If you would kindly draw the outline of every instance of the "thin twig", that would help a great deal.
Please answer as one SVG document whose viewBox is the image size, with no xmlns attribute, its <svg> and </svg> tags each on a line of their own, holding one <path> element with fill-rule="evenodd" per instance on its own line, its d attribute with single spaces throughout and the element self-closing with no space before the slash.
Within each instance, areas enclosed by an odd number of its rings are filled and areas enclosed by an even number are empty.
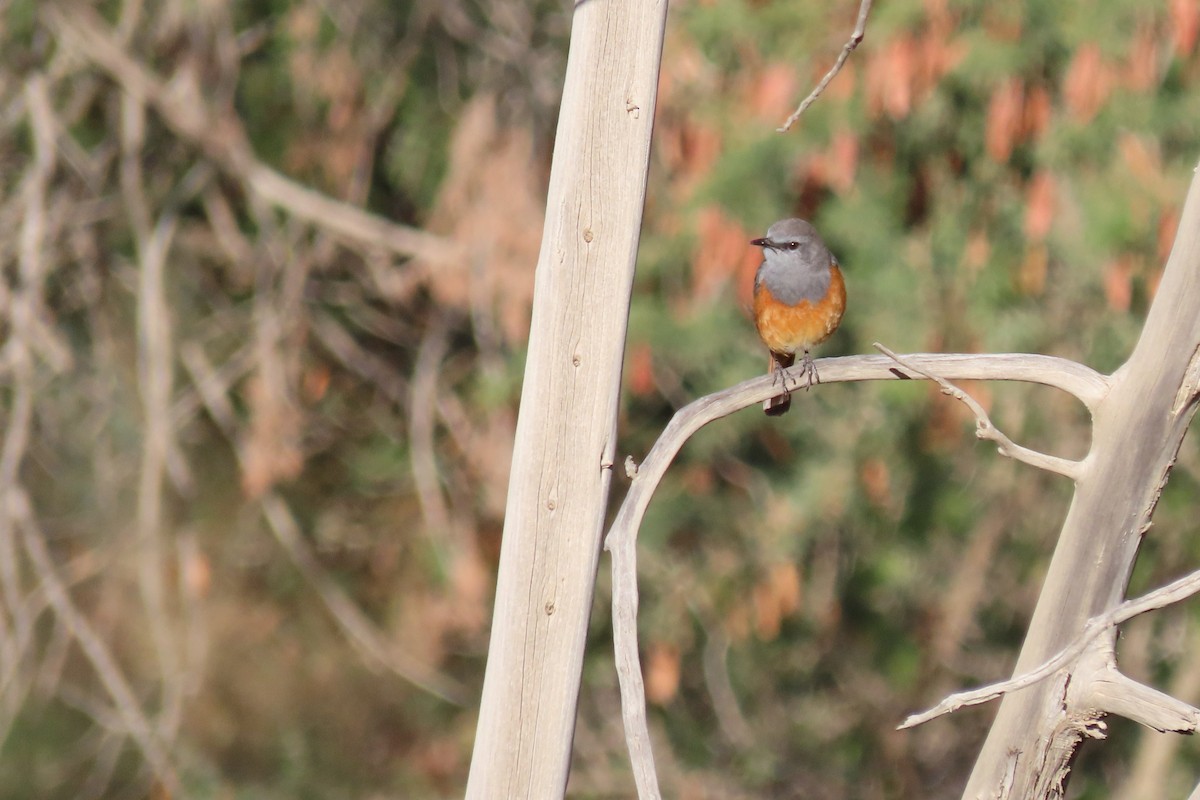
<svg viewBox="0 0 1200 800">
<path fill-rule="evenodd" d="M 17 234 L 6 245 L 14 250 L 18 280 L 0 282 L 0 314 L 9 333 L 0 350 L 0 364 L 11 393 L 0 448 L 0 745 L 7 739 L 31 689 L 45 687 L 52 693 L 56 677 L 47 647 L 38 655 L 36 638 L 45 630 L 38 622 L 49 603 L 48 587 L 33 575 L 23 568 L 17 541 L 22 522 L 9 508 L 26 501 L 22 482 L 23 466 L 33 439 L 35 410 L 38 406 L 38 355 L 57 372 L 69 361 L 69 350 L 65 355 L 44 308 L 45 287 L 52 270 L 56 229 L 55 198 L 50 194 L 58 156 L 55 144 L 56 121 L 50 100 L 51 88 L 44 73 L 33 73 L 25 80 L 23 92 L 16 92 L 16 98 L 23 102 L 32 150 L 17 190 L 6 198 L 5 209 L 18 211 L 5 227 Z M 66 627 L 64 621 L 55 617 L 53 633 Z M 27 575 L 33 584 L 29 591 L 24 590 Z"/>
<path fill-rule="evenodd" d="M 12 492 L 20 491 L 21 468 L 32 436 L 35 403 L 34 372 L 37 337 L 33 323 L 41 317 L 43 283 L 47 272 L 46 251 L 49 238 L 47 216 L 47 193 L 56 162 L 48 89 L 44 76 L 34 75 L 27 82 L 24 95 L 28 103 L 34 154 L 21 182 L 20 194 L 22 211 L 18 243 L 18 267 L 21 279 L 2 305 L 7 314 L 6 324 L 11 332 L 3 348 L 3 359 L 8 368 L 7 382 L 14 388 L 0 451 L 0 503 Z M 0 595 L 15 627 L 22 627 L 21 579 L 11 518 L 0 512 Z"/>
<path fill-rule="evenodd" d="M 434 552 L 440 560 L 444 554 L 437 541 L 444 538 L 453 541 L 459 539 L 452 531 L 456 524 L 443 492 L 435 448 L 436 405 L 441 364 L 448 350 L 450 329 L 445 315 L 435 315 L 419 347 L 410 387 L 408 420 L 411 468 L 418 501 L 427 531 L 435 538 Z"/>
<path fill-rule="evenodd" d="M 409 388 L 404 375 L 398 371 L 390 361 L 366 350 L 354 338 L 341 324 L 326 312 L 316 311 L 309 322 L 314 336 L 326 351 L 350 371 L 367 381 L 386 398 L 403 410 L 407 408 L 409 400 Z"/>
<path fill-rule="evenodd" d="M 186 341 L 179 346 L 180 361 L 192 382 L 190 387 L 180 387 L 171 410 L 172 423 L 178 429 L 183 429 L 201 410 L 224 415 L 215 420 L 219 426 L 231 431 L 236 425 L 237 414 L 228 398 L 228 394 L 232 387 L 247 376 L 255 368 L 253 343 L 244 344 L 226 357 L 218 368 L 208 362 L 201 344 L 197 341 Z"/>
<path fill-rule="evenodd" d="M 373 624 L 342 588 L 329 578 L 308 546 L 290 509 L 274 491 L 267 491 L 260 500 L 264 516 L 276 537 L 294 564 L 313 587 L 354 646 L 373 664 L 382 666 L 419 688 L 451 704 L 462 706 L 467 702 L 467 691 L 456 681 L 419 662 L 399 648 L 384 641 Z"/>
<path fill-rule="evenodd" d="M 165 295 L 165 273 L 178 220 L 176 207 L 170 204 L 154 222 L 151 218 L 142 166 L 145 143 L 145 109 L 142 98 L 127 93 L 122 95 L 120 184 L 134 239 L 137 270 L 138 385 L 144 422 L 136 506 L 135 546 L 137 579 L 161 679 L 161 710 L 158 721 L 159 734 L 167 742 L 173 740 L 181 720 L 183 697 L 173 625 L 168 612 L 164 580 L 166 566 L 163 523 L 164 493 L 168 462 L 175 435 L 170 416 L 173 375 L 173 350 L 170 315 Z"/>
<path fill-rule="evenodd" d="M 864 38 L 866 23 L 874 0 L 862 0 L 859 10 L 856 25 L 853 31 L 834 64 L 808 96 L 803 100 L 797 108 L 777 130 L 782 133 L 788 131 L 811 104 L 815 102 L 836 75 L 840 72 L 851 53 L 855 50 Z"/>
<path fill-rule="evenodd" d="M 1108 612 L 1092 618 L 1085 624 L 1082 634 L 1069 646 L 1036 668 L 1017 677 L 972 690 L 949 695 L 936 706 L 926 711 L 909 716 L 897 729 L 904 730 L 965 707 L 981 704 L 1035 684 L 1049 677 L 1079 656 L 1096 637 L 1108 630 L 1146 612 L 1163 608 L 1186 599 L 1200 591 L 1200 569 L 1141 597 L 1125 601 Z"/>
<path fill-rule="evenodd" d="M 134 692 L 108 646 L 83 614 L 76 607 L 45 546 L 43 534 L 36 526 L 28 498 L 22 490 L 13 490 L 7 496 L 7 507 L 0 512 L 13 517 L 21 530 L 24 549 L 57 617 L 69 630 L 109 695 L 124 727 L 155 772 L 155 777 L 175 796 L 179 794 L 178 778 L 167 750 L 140 705 Z"/>
<path fill-rule="evenodd" d="M 1077 480 L 1082 476 L 1083 466 L 1081 462 L 1049 455 L 1016 444 L 993 424 L 983 407 L 969 394 L 938 375 L 911 364 L 881 344 L 876 342 L 874 346 L 899 364 L 938 383 L 944 393 L 964 403 L 976 417 L 977 428 L 976 433 L 978 438 L 995 442 L 1001 454 L 1026 464 Z"/>
<path fill-rule="evenodd" d="M 717 625 L 708 623 L 705 627 L 706 639 L 703 650 L 703 674 L 719 728 L 728 740 L 738 748 L 749 748 L 753 742 L 753 733 L 742 712 L 731 680 L 727 661 L 731 643 Z"/>
</svg>

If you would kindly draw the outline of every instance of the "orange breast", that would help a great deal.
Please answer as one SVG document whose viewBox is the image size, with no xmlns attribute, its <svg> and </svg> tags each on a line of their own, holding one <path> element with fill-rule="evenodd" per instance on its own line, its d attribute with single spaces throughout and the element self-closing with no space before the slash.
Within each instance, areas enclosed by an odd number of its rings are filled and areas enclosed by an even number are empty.
<svg viewBox="0 0 1200 800">
<path fill-rule="evenodd" d="M 779 302 L 766 286 L 757 286 L 754 295 L 754 316 L 760 337 L 771 351 L 790 354 L 807 349 L 826 340 L 837 328 L 842 318 L 846 303 L 845 284 L 840 270 L 835 263 L 831 268 L 831 280 L 829 290 L 823 299 L 814 304 L 805 299 L 794 306 Z"/>
</svg>

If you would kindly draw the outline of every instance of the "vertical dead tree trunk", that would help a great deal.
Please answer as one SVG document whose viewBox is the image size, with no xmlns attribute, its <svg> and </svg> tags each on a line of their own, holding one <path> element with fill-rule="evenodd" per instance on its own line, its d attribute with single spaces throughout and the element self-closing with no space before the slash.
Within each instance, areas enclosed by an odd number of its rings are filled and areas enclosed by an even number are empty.
<svg viewBox="0 0 1200 800">
<path fill-rule="evenodd" d="M 1026 673 L 1079 639 L 1088 619 L 1105 613 L 1122 602 L 1140 543 L 1195 410 L 1200 374 L 1200 179 L 1194 179 L 1182 213 L 1177 238 L 1140 339 L 1127 363 L 1113 374 L 1110 392 L 1095 406 L 1093 439 L 1015 670 L 1016 674 Z M 1120 675 L 1114 664 L 1115 631 L 1108 631 L 1075 662 L 1053 677 L 1024 690 L 1006 695 L 965 791 L 964 798 L 1062 798 L 1072 758 L 1084 737 L 1103 738 L 1102 716 L 1114 712 L 1159 729 L 1177 729 L 1171 715 L 1187 715 L 1169 699 Z"/>
<path fill-rule="evenodd" d="M 487 668 L 467 792 L 467 798 L 547 798 L 563 796 L 568 773 L 584 647 L 611 476 L 620 381 L 632 280 L 644 201 L 650 141 L 667 4 L 665 0 L 648 2 L 579 0 L 576 6 L 548 194 L 546 221 L 536 275 L 530 340 L 513 458 Z"/>
</svg>

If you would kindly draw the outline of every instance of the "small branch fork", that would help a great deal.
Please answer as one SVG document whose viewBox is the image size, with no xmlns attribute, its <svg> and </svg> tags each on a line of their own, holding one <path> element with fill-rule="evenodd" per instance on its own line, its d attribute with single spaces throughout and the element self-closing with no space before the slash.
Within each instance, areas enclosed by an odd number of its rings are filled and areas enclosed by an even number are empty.
<svg viewBox="0 0 1200 800">
<path fill-rule="evenodd" d="M 658 484 L 685 441 L 706 424 L 764 400 L 779 392 L 776 379 L 770 373 L 698 399 L 677 411 L 641 465 L 626 460 L 626 473 L 632 477 L 630 488 L 606 537 L 605 547 L 611 554 L 613 581 L 612 595 L 615 661 L 620 685 L 623 722 L 639 799 L 661 798 L 651 747 L 637 635 L 638 595 L 636 557 L 636 539 L 640 523 Z M 940 382 L 946 388 L 944 376 L 961 380 L 1018 380 L 1050 386 L 1072 394 L 1090 410 L 1094 410 L 1110 390 L 1110 379 L 1081 364 L 1049 356 L 1022 354 L 912 354 L 901 357 L 884 349 L 885 355 L 822 359 L 817 362 L 822 385 L 869 380 L 909 380 L 915 375 Z M 1060 464 L 1054 471 L 1070 475 L 1070 468 Z M 784 376 L 790 388 L 795 376 Z M 1045 461 L 1053 457 L 1038 454 Z"/>
<path fill-rule="evenodd" d="M 938 383 L 944 393 L 966 404 L 975 416 L 977 424 L 976 436 L 981 439 L 996 442 L 1000 454 L 1037 468 L 1056 473 L 1077 481 L 1081 476 L 1084 463 L 1045 454 L 1016 444 L 994 425 L 981 405 L 969 394 L 938 375 L 916 366 L 879 343 L 874 343 L 875 348 L 906 368 Z"/>
<path fill-rule="evenodd" d="M 866 24 L 874 0 L 862 0 L 859 10 L 856 25 L 853 31 L 834 64 L 808 96 L 803 100 L 797 108 L 777 130 L 779 133 L 787 132 L 807 109 L 823 92 L 834 78 L 841 70 L 850 55 L 864 39 Z"/>
<path fill-rule="evenodd" d="M 1104 614 L 1091 618 L 1084 627 L 1082 634 L 1068 647 L 1034 669 L 1014 678 L 972 690 L 949 695 L 933 708 L 910 716 L 899 726 L 899 730 L 911 728 L 965 707 L 981 704 L 1033 685 L 1053 675 L 1083 655 L 1097 638 L 1136 616 L 1180 602 L 1200 592 L 1200 569 L 1139 598 L 1128 600 Z M 1108 685 L 1115 684 L 1117 691 L 1109 688 L 1102 692 L 1091 692 L 1089 696 L 1095 699 L 1098 694 L 1109 700 L 1099 710 L 1117 713 L 1161 731 L 1194 732 L 1200 724 L 1200 710 L 1141 685 L 1116 672 L 1111 660 L 1112 648 L 1110 643 L 1103 647 L 1105 661 L 1103 673 L 1093 679 L 1093 683 L 1101 681 Z M 1129 695 L 1134 695 L 1137 703 L 1128 702 Z"/>
</svg>

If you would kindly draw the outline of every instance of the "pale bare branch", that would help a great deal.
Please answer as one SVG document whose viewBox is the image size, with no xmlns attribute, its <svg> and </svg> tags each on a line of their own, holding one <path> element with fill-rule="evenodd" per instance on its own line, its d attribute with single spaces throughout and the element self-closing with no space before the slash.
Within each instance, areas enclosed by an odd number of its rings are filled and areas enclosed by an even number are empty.
<svg viewBox="0 0 1200 800">
<path fill-rule="evenodd" d="M 381 395 L 401 408 L 407 408 L 409 400 L 409 389 L 405 378 L 392 363 L 364 349 L 342 325 L 328 314 L 317 312 L 311 321 L 313 333 L 324 349 L 350 371 L 367 381 L 379 391 Z"/>
<path fill-rule="evenodd" d="M 164 740 L 171 741 L 181 720 L 183 696 L 179 679 L 178 656 L 168 613 L 164 581 L 166 567 L 163 524 L 164 484 L 170 455 L 175 443 L 170 411 L 173 377 L 173 351 L 170 314 L 165 296 L 165 271 L 177 225 L 177 210 L 170 204 L 155 221 L 146 196 L 142 166 L 145 128 L 145 108 L 139 95 L 123 94 L 120 135 L 121 153 L 119 174 L 121 191 L 134 239 L 137 270 L 138 385 L 144 423 L 136 511 L 135 548 L 138 583 L 159 670 L 162 698 L 158 729 Z"/>
<path fill-rule="evenodd" d="M 412 658 L 400 648 L 386 643 L 373 624 L 347 594 L 324 571 L 306 543 L 290 510 L 278 495 L 268 491 L 261 499 L 263 513 L 272 531 L 293 563 L 313 587 L 350 641 L 367 659 L 369 664 L 381 666 L 426 692 L 454 705 L 465 705 L 467 700 L 466 690 L 455 681 Z"/>
<path fill-rule="evenodd" d="M 983 407 L 969 394 L 938 375 L 913 365 L 876 341 L 873 346 L 901 365 L 938 383 L 943 392 L 964 403 L 976 417 L 978 438 L 996 442 L 1000 453 L 1023 463 L 1077 480 L 1081 477 L 1083 466 L 1081 462 L 1048 455 L 1016 444 L 993 424 Z"/>
<path fill-rule="evenodd" d="M 1160 691 L 1132 679 L 1120 672 L 1112 661 L 1112 651 L 1110 646 L 1105 654 L 1109 659 L 1104 668 L 1093 674 L 1080 672 L 1073 676 L 1073 687 L 1076 682 L 1085 684 L 1084 699 L 1087 705 L 1107 713 L 1124 717 L 1157 731 L 1190 734 L 1195 732 L 1200 724 L 1200 711 L 1189 704 Z"/>
<path fill-rule="evenodd" d="M 605 540 L 605 549 L 611 552 L 613 581 L 612 597 L 615 657 L 621 692 L 627 742 L 641 797 L 658 797 L 658 787 L 647 722 L 636 625 L 638 605 L 636 535 L 655 489 L 681 447 L 697 431 L 712 421 L 763 401 L 779 391 L 776 378 L 767 374 L 695 400 L 675 414 L 643 462 L 637 466 L 628 492 Z M 1072 394 L 1091 410 L 1107 394 L 1110 379 L 1083 365 L 1065 359 L 1033 354 L 913 354 L 902 357 L 909 366 L 899 365 L 895 359 L 882 356 L 857 356 L 817 360 L 821 387 L 843 382 L 927 378 L 932 370 L 955 379 L 1026 381 L 1054 387 Z"/>
<path fill-rule="evenodd" d="M 46 548 L 42 533 L 37 528 L 27 496 L 20 489 L 8 492 L 6 507 L 0 513 L 13 518 L 21 530 L 23 546 L 46 593 L 50 604 L 59 620 L 68 628 L 109 695 L 123 727 L 134 741 L 155 772 L 156 779 L 162 782 L 174 796 L 179 794 L 179 782 L 168 752 L 154 727 L 144 712 L 111 651 L 83 614 L 77 609 Z"/>
<path fill-rule="evenodd" d="M 897 729 L 907 729 L 968 706 L 978 705 L 1038 683 L 1062 669 L 1079 657 L 1097 637 L 1135 616 L 1180 602 L 1200 592 L 1200 569 L 1139 598 L 1126 601 L 1105 614 L 1089 619 L 1079 637 L 1066 648 L 1037 667 L 1014 678 L 971 690 L 949 695 L 936 706 L 921 713 L 910 715 Z"/>
<path fill-rule="evenodd" d="M 823 92 L 834 78 L 842 69 L 850 55 L 862 41 L 865 35 L 866 24 L 874 0 L 862 0 L 859 10 L 855 27 L 834 64 L 808 96 L 803 100 L 797 108 L 777 130 L 782 133 L 787 132 L 807 109 Z"/>
<path fill-rule="evenodd" d="M 434 443 L 439 371 L 449 345 L 449 329 L 445 316 L 436 316 L 418 348 L 417 359 L 410 388 L 408 423 L 411 446 L 410 461 L 418 499 L 427 530 L 436 537 L 458 538 L 450 533 L 456 522 L 443 494 Z"/>
<path fill-rule="evenodd" d="M 1151 639 L 1167 634 L 1164 638 L 1184 637 L 1185 643 L 1175 651 L 1176 666 L 1167 693 L 1188 703 L 1200 698 L 1200 627 L 1192 615 L 1180 615 L 1170 621 L 1165 628 L 1143 625 L 1135 635 L 1142 639 L 1142 647 L 1135 645 L 1130 631 L 1122 631 L 1126 641 L 1124 651 L 1137 650 L 1136 658 L 1149 660 L 1151 653 Z M 1128 773 L 1112 786 L 1110 800 L 1138 800 L 1159 795 L 1176 763 L 1176 756 L 1187 743 L 1180 738 L 1143 734 L 1130 763 Z"/>
</svg>

